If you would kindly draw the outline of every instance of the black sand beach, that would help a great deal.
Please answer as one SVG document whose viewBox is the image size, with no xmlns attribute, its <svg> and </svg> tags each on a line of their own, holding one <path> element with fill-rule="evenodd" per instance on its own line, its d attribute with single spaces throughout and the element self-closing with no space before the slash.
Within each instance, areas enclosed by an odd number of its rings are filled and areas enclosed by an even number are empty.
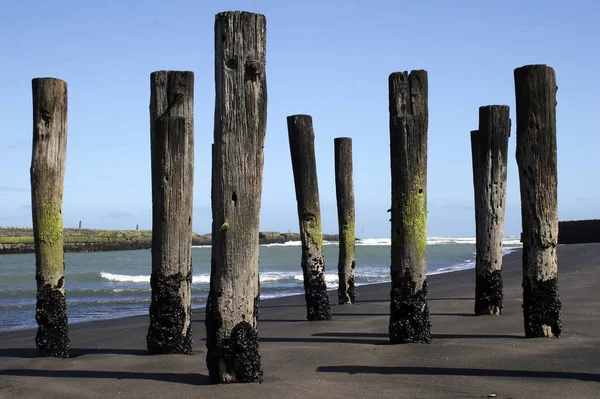
<svg viewBox="0 0 600 399">
<path fill-rule="evenodd" d="M 332 306 L 333 322 L 306 322 L 303 296 L 296 296 L 262 301 L 259 328 L 264 377 L 263 384 L 209 385 L 205 362 L 204 309 L 195 312 L 193 330 L 195 355 L 148 356 L 145 347 L 148 317 L 144 316 L 123 319 L 76 324 L 70 327 L 72 359 L 37 358 L 34 346 L 35 330 L 0 333 L 0 398 L 113 398 L 228 397 L 293 398 L 482 398 L 494 393 L 497 398 L 594 398 L 600 396 L 600 243 L 558 246 L 560 295 L 563 302 L 563 333 L 559 339 L 525 339 L 521 306 L 521 251 L 504 256 L 505 305 L 501 317 L 473 316 L 475 271 L 469 270 L 429 277 L 429 305 L 434 343 L 430 344 L 389 345 L 387 331 L 389 312 L 389 283 L 358 287 L 356 305 Z M 336 303 L 336 292 L 331 292 L 332 304 Z"/>
</svg>

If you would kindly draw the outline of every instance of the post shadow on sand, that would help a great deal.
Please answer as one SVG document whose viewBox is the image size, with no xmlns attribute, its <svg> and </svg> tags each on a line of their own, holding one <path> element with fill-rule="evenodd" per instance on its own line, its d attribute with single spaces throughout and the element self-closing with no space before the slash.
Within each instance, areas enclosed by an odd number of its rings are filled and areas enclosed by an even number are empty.
<svg viewBox="0 0 600 399">
<path fill-rule="evenodd" d="M 381 303 L 390 302 L 389 298 L 387 299 L 377 299 L 371 300 L 357 299 L 355 302 L 355 304 L 366 303 Z"/>
<path fill-rule="evenodd" d="M 336 343 L 361 344 L 372 345 L 388 345 L 389 341 L 386 339 L 352 338 L 351 339 L 345 338 L 339 338 L 335 337 L 331 338 L 311 337 L 302 338 L 282 337 L 263 337 L 259 336 L 259 343 L 323 343 L 327 344 Z M 200 340 L 206 341 L 206 337 Z"/>
<path fill-rule="evenodd" d="M 307 322 L 307 320 L 305 319 L 260 319 L 260 323 L 289 323 L 300 323 Z M 198 319 L 199 320 L 193 320 L 193 323 L 204 323 L 204 322 L 203 318 L 202 320 Z"/>
<path fill-rule="evenodd" d="M 537 378 L 560 379 L 569 379 L 593 382 L 600 382 L 600 375 L 592 373 L 554 371 L 507 370 L 501 369 L 482 369 L 460 368 L 422 367 L 379 366 L 362 366 L 348 365 L 346 366 L 320 366 L 315 370 L 318 372 L 355 374 L 412 375 L 461 376 L 494 377 Z"/>
<path fill-rule="evenodd" d="M 307 319 L 260 319 L 259 323 L 287 323 L 285 322 L 294 323 L 307 323 Z"/>
<path fill-rule="evenodd" d="M 373 345 L 390 345 L 388 333 L 366 333 L 326 332 L 324 333 L 316 333 L 309 337 L 299 337 L 295 338 L 289 337 L 259 337 L 259 342 L 282 343 L 325 343 L 329 344 L 334 343 L 360 344 Z M 469 334 L 431 334 L 433 340 L 441 339 L 527 339 L 516 335 L 491 335 Z"/>
<path fill-rule="evenodd" d="M 390 313 L 353 313 L 332 313 L 333 316 L 350 316 L 371 317 L 377 317 L 382 316 L 389 317 Z M 476 316 L 476 315 L 469 313 L 430 313 L 430 316 L 452 316 L 469 317 Z"/>
<path fill-rule="evenodd" d="M 433 297 L 428 297 L 427 300 L 430 301 L 444 301 L 442 300 L 458 301 L 465 300 L 469 301 L 473 301 L 476 299 L 472 297 L 465 298 L 451 297 L 437 297 L 439 298 Z"/>
<path fill-rule="evenodd" d="M 430 316 L 448 316 L 467 317 L 473 317 L 478 316 L 473 313 L 430 313 Z"/>
<path fill-rule="evenodd" d="M 150 380 L 177 383 L 193 385 L 209 385 L 210 381 L 207 375 L 191 373 L 177 373 L 155 372 L 151 373 L 139 372 L 99 371 L 85 370 L 52 370 L 30 369 L 7 369 L 5 370 L 0 370 L 0 375 L 58 378 L 64 378 L 119 379 Z"/>
<path fill-rule="evenodd" d="M 516 335 L 501 335 L 479 334 L 432 334 L 432 338 L 441 339 L 490 339 L 488 338 L 497 339 L 525 339 L 524 337 Z M 355 333 L 339 332 L 326 332 L 322 333 L 316 333 L 311 335 L 314 336 L 320 337 L 347 338 L 381 338 L 387 340 L 389 336 L 387 333 L 363 333 L 359 332 Z M 329 340 L 335 342 L 338 340 Z"/>
<path fill-rule="evenodd" d="M 386 316 L 384 317 L 389 317 L 389 313 L 332 313 L 332 316 L 350 316 L 369 317 L 381 317 Z"/>
<path fill-rule="evenodd" d="M 271 305 L 264 305 L 260 304 L 259 307 L 260 309 L 273 308 L 284 308 L 299 307 L 303 307 L 303 308 L 307 305 L 303 304 L 291 304 Z"/>
<path fill-rule="evenodd" d="M 69 358 L 75 358 L 83 355 L 100 354 L 115 354 L 122 355 L 145 356 L 149 356 L 147 350 L 143 349 L 114 349 L 84 348 L 71 348 Z M 0 351 L 0 357 L 30 358 L 35 358 L 39 357 L 39 351 L 35 348 L 2 348 Z"/>
<path fill-rule="evenodd" d="M 461 298 L 453 297 L 428 297 L 427 300 L 430 301 L 440 301 L 444 300 L 457 301 L 464 300 L 473 301 L 476 299 L 472 297 L 466 297 Z M 355 303 L 357 304 L 364 303 L 379 303 L 390 302 L 390 300 L 388 299 L 363 300 L 361 300 L 357 299 Z"/>
<path fill-rule="evenodd" d="M 381 339 L 355 338 L 350 339 L 340 338 L 300 338 L 278 337 L 259 337 L 259 342 L 261 343 L 265 342 L 276 343 L 324 343 L 328 344 L 337 343 L 359 344 L 374 345 L 388 345 L 390 341 Z"/>
</svg>

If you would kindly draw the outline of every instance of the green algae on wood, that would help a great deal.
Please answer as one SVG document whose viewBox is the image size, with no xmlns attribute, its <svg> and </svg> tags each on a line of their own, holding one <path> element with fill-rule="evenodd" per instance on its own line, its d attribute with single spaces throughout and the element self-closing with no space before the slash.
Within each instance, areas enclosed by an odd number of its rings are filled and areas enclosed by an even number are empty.
<svg viewBox="0 0 600 399">
<path fill-rule="evenodd" d="M 303 271 L 303 275 L 307 313 L 307 320 L 311 321 L 320 320 L 331 320 L 331 312 L 325 279 L 325 265 L 323 253 L 323 242 L 316 163 L 314 145 L 314 133 L 311 115 L 293 115 L 287 117 L 288 134 L 294 179 L 302 248 L 301 266 Z"/>
<path fill-rule="evenodd" d="M 229 228 L 229 223 L 228 225 L 227 221 L 224 221 L 221 226 L 219 230 L 221 234 L 222 234 L 226 233 L 228 228 Z"/>
<path fill-rule="evenodd" d="M 426 254 L 427 236 L 427 130 L 428 126 L 427 71 L 418 71 L 392 73 L 389 77 L 390 154 L 391 159 L 391 277 L 389 337 L 391 343 L 430 343 L 431 329 L 427 304 Z"/>
<path fill-rule="evenodd" d="M 313 215 L 309 215 L 302 220 L 301 233 L 304 237 L 306 244 L 316 249 L 318 248 L 322 248 L 323 244 L 323 236 L 322 232 L 321 221 Z"/>
<path fill-rule="evenodd" d="M 69 357 L 68 321 L 66 307 L 64 265 L 62 209 L 66 160 L 67 124 L 67 83 L 61 80 L 52 78 L 38 78 L 32 80 L 33 110 L 33 135 L 32 158 L 30 171 L 33 232 L 36 257 L 36 280 L 37 284 L 36 319 L 38 326 L 35 342 L 40 356 L 61 357 Z"/>
<path fill-rule="evenodd" d="M 347 255 L 348 259 L 349 258 L 355 259 L 355 244 L 356 240 L 355 233 L 355 223 L 354 221 L 348 222 L 343 225 L 342 230 L 342 234 L 339 236 L 344 235 L 344 240 L 340 239 L 339 243 L 343 246 L 343 249 Z"/>
<path fill-rule="evenodd" d="M 51 203 L 44 203 L 42 206 L 42 212 L 37 215 L 35 234 L 38 244 L 38 248 L 41 258 L 46 260 L 43 272 L 47 275 L 59 275 L 64 273 L 63 229 L 62 214 L 60 208 L 62 207 L 62 203 L 58 209 Z"/>
<path fill-rule="evenodd" d="M 426 256 L 427 230 L 427 211 L 423 180 L 418 177 L 416 187 L 412 192 L 406 193 L 403 199 L 401 207 L 401 216 L 400 223 L 402 223 L 404 235 L 404 240 L 410 245 L 414 247 L 417 256 L 422 257 Z"/>
</svg>

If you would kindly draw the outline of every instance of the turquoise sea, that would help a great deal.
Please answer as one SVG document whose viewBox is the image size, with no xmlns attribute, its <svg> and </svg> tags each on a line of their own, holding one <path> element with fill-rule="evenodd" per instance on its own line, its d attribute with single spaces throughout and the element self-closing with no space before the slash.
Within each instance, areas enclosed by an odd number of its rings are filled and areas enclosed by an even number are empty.
<svg viewBox="0 0 600 399">
<path fill-rule="evenodd" d="M 67 310 L 70 323 L 147 314 L 150 303 L 151 250 L 137 250 L 89 253 L 65 253 L 67 300 Z M 0 255 L 0 331 L 13 330 L 36 327 L 35 316 L 36 291 L 34 254 Z M 260 275 L 262 299 L 303 293 L 302 271 L 300 267 L 301 251 L 300 242 L 290 242 L 283 244 L 260 245 Z M 427 274 L 445 273 L 474 267 L 475 253 L 475 238 L 429 237 L 427 249 Z M 390 238 L 359 239 L 356 244 L 356 285 L 362 285 L 390 281 Z M 208 291 L 210 275 L 210 246 L 192 248 L 193 267 L 192 304 L 195 308 L 204 306 Z M 324 242 L 326 279 L 329 290 L 337 288 L 337 273 L 338 245 L 334 242 Z M 505 237 L 504 242 L 504 251 L 509 252 L 521 247 L 518 237 Z"/>
</svg>

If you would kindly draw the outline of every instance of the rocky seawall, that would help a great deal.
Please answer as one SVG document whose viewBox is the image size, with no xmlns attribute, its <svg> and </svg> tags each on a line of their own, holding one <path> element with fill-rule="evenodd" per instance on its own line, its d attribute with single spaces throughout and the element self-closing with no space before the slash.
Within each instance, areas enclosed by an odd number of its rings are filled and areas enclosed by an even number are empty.
<svg viewBox="0 0 600 399">
<path fill-rule="evenodd" d="M 568 244 L 591 243 L 596 243 L 600 242 L 600 219 L 594 219 L 592 220 L 581 220 L 563 221 L 559 222 L 559 227 L 558 244 Z"/>
<path fill-rule="evenodd" d="M 600 243 L 600 219 L 590 219 L 588 220 L 579 220 L 559 221 L 558 232 L 558 244 L 571 244 L 594 243 Z M 522 240 L 522 234 L 521 236 L 521 242 Z"/>
<path fill-rule="evenodd" d="M 105 230 L 83 229 L 72 229 L 66 228 L 64 232 L 64 252 L 94 252 L 128 250 L 151 249 L 152 234 L 150 230 Z M 33 230 L 25 228 L 0 228 L 0 254 L 10 254 L 35 253 L 33 234 Z M 300 240 L 300 235 L 296 233 L 261 232 L 259 236 L 260 245 L 269 244 L 282 244 L 287 242 Z M 192 242 L 193 246 L 211 245 L 211 234 L 201 235 L 193 232 Z M 327 241 L 338 241 L 338 235 L 324 234 L 323 239 Z"/>
</svg>

